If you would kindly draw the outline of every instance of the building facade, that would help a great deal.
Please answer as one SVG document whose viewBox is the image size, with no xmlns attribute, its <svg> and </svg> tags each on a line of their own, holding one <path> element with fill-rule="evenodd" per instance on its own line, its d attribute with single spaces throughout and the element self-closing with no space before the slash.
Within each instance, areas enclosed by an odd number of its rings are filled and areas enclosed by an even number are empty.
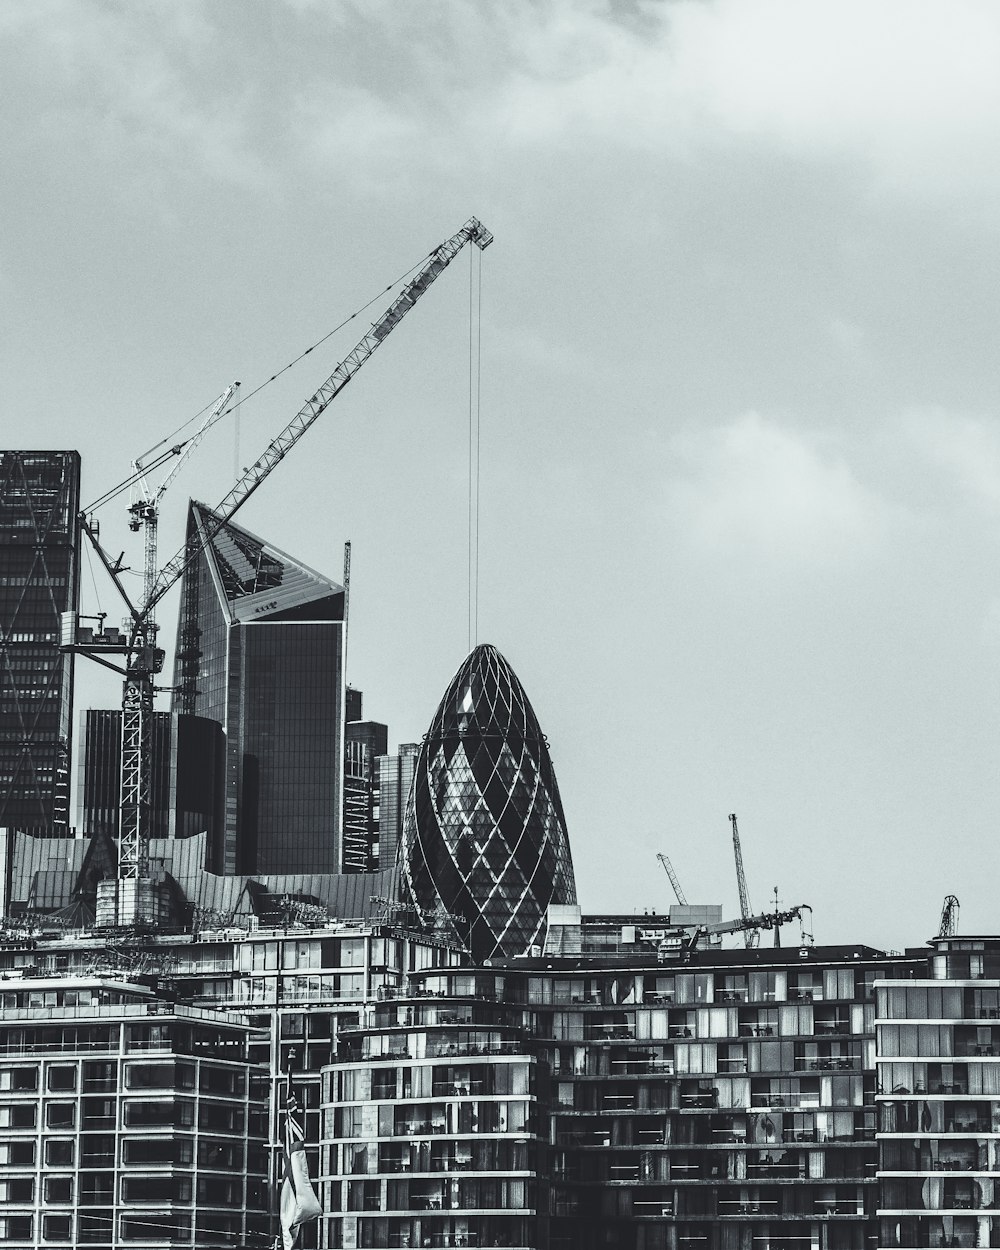
<svg viewBox="0 0 1000 1250">
<path fill-rule="evenodd" d="M 344 589 L 231 522 L 220 527 L 214 513 L 203 505 L 191 503 L 187 538 L 201 550 L 183 577 L 176 660 L 174 710 L 216 720 L 226 734 L 223 826 L 210 854 L 210 867 L 216 872 L 337 872 L 340 864 L 342 822 Z"/>
<path fill-rule="evenodd" d="M 402 835 L 404 814 L 413 779 L 420 747 L 418 743 L 403 743 L 398 746 L 396 753 L 382 756 L 377 760 L 379 783 L 378 865 L 381 870 L 396 866 Z"/>
<path fill-rule="evenodd" d="M 701 952 L 673 964 L 624 941 L 617 953 L 588 954 L 586 935 L 580 955 L 485 969 L 435 970 L 410 978 L 407 992 L 374 1005 L 359 1028 L 342 1030 L 337 1063 L 324 1075 L 324 1194 L 341 1227 L 329 1246 L 527 1246 L 564 1250 L 612 1247 L 622 1250 L 752 1250 L 756 1248 L 861 1250 L 875 1242 L 877 1194 L 875 982 L 920 967 L 921 958 L 892 960 L 867 947 Z"/>
<path fill-rule="evenodd" d="M 223 792 L 222 788 L 225 766 L 225 739 L 218 721 L 172 712 L 155 712 L 152 727 L 152 773 L 150 781 L 149 829 L 152 837 L 191 837 L 206 831 L 210 845 L 217 845 L 222 827 Z M 121 711 L 116 709 L 88 709 L 81 715 L 83 750 L 80 755 L 77 825 L 84 835 L 107 834 L 117 840 L 120 830 L 121 750 Z"/>
<path fill-rule="evenodd" d="M 898 955 L 861 946 L 736 949 L 664 943 L 665 920 L 583 918 L 575 952 L 507 960 L 478 967 L 448 939 L 369 920 L 293 923 L 288 916 L 167 935 L 109 939 L 90 932 L 8 930 L 0 936 L 0 1156 L 5 1244 L 21 1247 L 88 1244 L 115 1250 L 220 1244 L 264 1245 L 274 1236 L 282 1079 L 291 1069 L 302 1108 L 309 1165 L 325 1214 L 301 1232 L 301 1247 L 504 1247 L 509 1250 L 905 1250 L 996 1245 L 995 1187 L 1000 1174 L 1000 938 L 950 938 Z M 252 1162 L 211 1154 L 226 1140 Z"/>
<path fill-rule="evenodd" d="M 343 872 L 373 872 L 380 868 L 380 795 L 381 774 L 379 759 L 386 756 L 388 748 L 388 727 L 381 723 L 361 719 L 360 697 L 356 705 L 357 717 L 348 720 L 345 726 Z"/>
<path fill-rule="evenodd" d="M 184 1247 L 262 1245 L 271 1224 L 268 1178 L 268 1067 L 250 1062 L 248 1027 L 242 1022 L 191 1007 L 170 1006 L 142 985 L 109 976 L 8 977 L 0 983 L 0 1234 L 5 1246 L 30 1247 Z"/>
<path fill-rule="evenodd" d="M 72 451 L 9 451 L 0 453 L 0 824 L 58 836 L 66 833 L 69 822 L 73 672 L 73 657 L 60 650 L 62 613 L 76 608 L 78 591 L 78 531 L 80 455 Z"/>
<path fill-rule="evenodd" d="M 86 1245 L 101 1250 L 169 1250 L 224 1245 L 272 1250 L 283 1166 L 280 1147 L 286 1073 L 292 1072 L 303 1123 L 310 1175 L 317 1179 L 321 1168 L 322 1084 L 344 1027 L 358 1025 L 367 1004 L 398 992 L 412 972 L 460 963 L 461 953 L 432 938 L 383 925 L 338 921 L 253 928 L 244 920 L 225 929 L 197 928 L 181 934 L 109 938 L 91 931 L 0 930 L 0 1237 L 17 1250 Z M 296 1245 L 303 1249 L 332 1244 L 340 1229 L 326 1217 L 303 1228 Z"/>
<path fill-rule="evenodd" d="M 884 1248 L 991 1247 L 1000 1245 L 1000 939 L 993 937 L 948 937 L 935 940 L 933 952 L 915 978 L 889 979 L 878 986 L 879 1246 Z"/>
</svg>

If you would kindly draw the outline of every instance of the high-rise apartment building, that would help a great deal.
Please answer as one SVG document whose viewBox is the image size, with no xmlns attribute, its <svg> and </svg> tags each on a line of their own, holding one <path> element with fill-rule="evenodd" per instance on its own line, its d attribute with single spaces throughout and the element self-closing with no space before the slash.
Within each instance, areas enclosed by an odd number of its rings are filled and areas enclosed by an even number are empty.
<svg viewBox="0 0 1000 1250">
<path fill-rule="evenodd" d="M 364 918 L 289 922 L 269 909 L 275 882 L 238 889 L 246 912 L 221 928 L 146 936 L 114 949 L 89 929 L 70 939 L 61 926 L 26 943 L 23 930 L 0 931 L 0 1185 L 4 1185 L 0 1237 L 17 1250 L 83 1245 L 117 1250 L 269 1243 L 277 1231 L 274 1187 L 263 1219 L 261 1145 L 279 1138 L 282 1074 L 294 1068 L 310 1169 L 324 1212 L 296 1243 L 305 1248 L 500 1247 L 536 1250 L 978 1250 L 1000 1242 L 1000 1169 L 1000 939 L 952 936 L 900 956 L 859 945 L 722 950 L 675 927 L 664 917 L 583 917 L 569 904 L 553 909 L 543 955 L 477 964 L 446 938 Z M 166 975 L 160 999 L 135 982 Z M 187 843 L 174 841 L 173 881 L 188 881 L 177 858 Z M 574 943 L 551 930 L 572 927 Z"/>
<path fill-rule="evenodd" d="M 949 935 L 933 941 L 934 952 L 913 978 L 886 980 L 877 987 L 879 1154 L 878 1246 L 892 1250 L 904 1247 L 992 1247 L 1000 1243 L 1000 938 Z"/>
<path fill-rule="evenodd" d="M 166 1003 L 143 985 L 106 975 L 6 979 L 0 996 L 0 1239 L 5 1247 L 111 1250 L 128 1247 L 266 1246 L 271 1222 L 268 1177 L 268 1068 L 249 1059 L 252 1029 L 217 1012 Z"/>
<path fill-rule="evenodd" d="M 218 529 L 214 512 L 192 501 L 188 523 L 188 542 L 200 544 L 199 555 L 183 576 L 175 677 L 174 710 L 217 720 L 226 733 L 225 805 L 222 831 L 210 852 L 210 866 L 216 872 L 335 872 L 340 864 L 342 817 L 344 588 L 229 521 Z"/>
<path fill-rule="evenodd" d="M 221 727 L 215 720 L 172 712 L 156 712 L 151 729 L 152 765 L 150 784 L 149 830 L 151 837 L 190 837 L 206 831 L 210 846 L 217 842 L 222 823 L 222 783 L 225 765 L 225 742 Z M 116 709 L 88 709 L 82 714 L 83 750 L 80 754 L 77 826 L 86 837 L 102 833 L 117 839 L 120 832 L 121 745 L 121 711 Z"/>
<path fill-rule="evenodd" d="M 72 656 L 60 651 L 61 613 L 76 608 L 78 588 L 77 516 L 79 511 L 80 455 L 73 451 L 8 451 L 0 453 L 0 825 L 62 835 L 68 827 L 73 677 Z"/>
</svg>

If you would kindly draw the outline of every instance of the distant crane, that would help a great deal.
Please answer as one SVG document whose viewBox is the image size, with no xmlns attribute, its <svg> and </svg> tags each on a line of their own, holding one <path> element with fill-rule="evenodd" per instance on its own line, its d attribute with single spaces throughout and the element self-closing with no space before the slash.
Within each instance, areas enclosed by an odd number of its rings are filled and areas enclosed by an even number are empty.
<svg viewBox="0 0 1000 1250">
<path fill-rule="evenodd" d="M 737 817 L 735 813 L 731 813 L 729 817 L 732 827 L 733 844 L 737 878 L 741 915 L 744 922 L 748 922 L 752 919 L 737 822 Z M 753 926 L 747 923 L 744 931 L 746 948 L 752 948 L 758 946 L 760 926 Z"/>
<path fill-rule="evenodd" d="M 693 950 L 701 936 L 723 935 L 738 932 L 759 934 L 759 930 L 774 930 L 777 944 L 777 937 L 780 926 L 798 918 L 800 925 L 800 940 L 802 945 L 810 945 L 812 941 L 812 933 L 806 929 L 803 913 L 808 912 L 811 920 L 812 908 L 806 903 L 785 909 L 745 916 L 738 919 L 697 927 L 688 933 L 687 950 Z"/>
<path fill-rule="evenodd" d="M 658 853 L 657 858 L 661 863 L 668 876 L 678 903 L 683 906 L 688 906 L 686 897 L 682 889 L 678 878 L 669 858 L 664 853 Z"/>
<path fill-rule="evenodd" d="M 152 767 L 152 727 L 156 676 L 163 670 L 164 652 L 157 644 L 153 613 L 157 604 L 289 452 L 464 247 L 474 243 L 481 251 L 492 243 L 494 235 L 473 217 L 455 234 L 433 249 L 375 322 L 249 469 L 245 470 L 215 510 L 200 543 L 187 544 L 145 584 L 143 601 L 134 605 L 122 581 L 121 559 L 113 560 L 100 545 L 97 526 L 85 510 L 78 522 L 114 583 L 128 610 L 127 638 L 118 631 L 103 631 L 99 637 L 83 635 L 73 612 L 63 622 L 63 650 L 84 653 L 125 677 L 123 695 L 119 865 L 117 882 L 99 882 L 98 905 L 105 915 L 112 909 L 118 926 L 150 925 L 157 919 L 156 890 L 149 863 L 149 811 Z M 121 667 L 109 660 L 112 655 L 123 657 Z"/>
<path fill-rule="evenodd" d="M 939 926 L 938 937 L 954 936 L 958 930 L 958 926 L 960 907 L 959 899 L 954 894 L 949 894 L 944 899 Z"/>
</svg>

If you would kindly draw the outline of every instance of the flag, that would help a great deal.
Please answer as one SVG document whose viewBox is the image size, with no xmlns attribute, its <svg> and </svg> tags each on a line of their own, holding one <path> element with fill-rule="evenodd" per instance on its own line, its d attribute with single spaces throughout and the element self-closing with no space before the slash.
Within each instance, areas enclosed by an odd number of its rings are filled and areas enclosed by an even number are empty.
<svg viewBox="0 0 1000 1250">
<path fill-rule="evenodd" d="M 309 1178 L 304 1145 L 304 1131 L 300 1112 L 289 1073 L 286 1088 L 284 1134 L 284 1173 L 280 1197 L 280 1219 L 282 1234 L 283 1250 L 293 1250 L 302 1224 L 318 1218 L 322 1210 Z"/>
</svg>

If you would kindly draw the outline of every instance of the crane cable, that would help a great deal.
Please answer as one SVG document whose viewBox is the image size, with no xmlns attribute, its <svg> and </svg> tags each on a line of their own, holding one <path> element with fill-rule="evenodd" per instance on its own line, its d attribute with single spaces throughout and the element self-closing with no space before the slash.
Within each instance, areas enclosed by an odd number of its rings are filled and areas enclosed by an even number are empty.
<svg viewBox="0 0 1000 1250">
<path fill-rule="evenodd" d="M 481 253 L 470 250 L 469 325 L 468 449 L 468 646 L 470 652 L 478 641 L 480 525 L 481 435 L 481 329 L 482 307 L 482 268 Z"/>
<path fill-rule="evenodd" d="M 239 408 L 296 365 L 384 296 L 405 281 L 417 270 L 422 267 L 434 253 L 429 252 L 403 274 L 373 296 L 364 304 L 250 392 L 219 414 L 219 419 L 234 412 L 238 413 Z M 191 439 L 186 439 L 178 445 L 172 445 L 155 461 L 140 472 L 134 472 L 117 485 L 111 488 L 84 510 L 89 514 L 116 498 L 139 480 L 143 473 L 149 472 L 181 450 Z M 145 456 L 172 442 L 175 437 L 205 413 L 211 406 L 211 402 L 146 452 Z"/>
</svg>

